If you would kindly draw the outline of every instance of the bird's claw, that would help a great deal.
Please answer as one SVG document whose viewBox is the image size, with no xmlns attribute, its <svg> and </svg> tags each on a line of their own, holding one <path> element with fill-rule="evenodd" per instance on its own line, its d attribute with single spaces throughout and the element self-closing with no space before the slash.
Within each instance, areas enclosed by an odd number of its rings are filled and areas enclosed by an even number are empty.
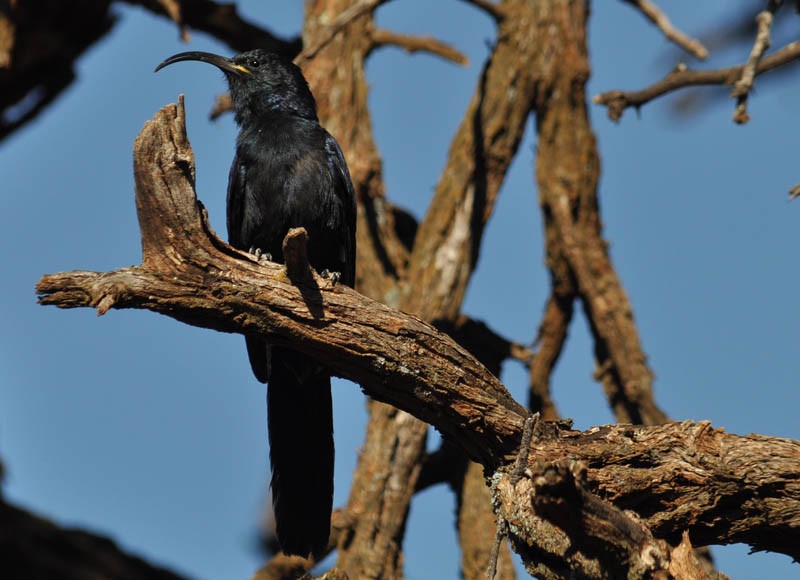
<svg viewBox="0 0 800 580">
<path fill-rule="evenodd" d="M 332 286 L 334 286 L 338 283 L 341 278 L 341 273 L 337 271 L 330 271 L 327 269 L 325 269 L 319 274 L 324 278 L 328 279 L 331 283 Z"/>
<path fill-rule="evenodd" d="M 256 258 L 259 263 L 272 262 L 272 257 L 270 253 L 266 253 L 262 252 L 261 248 L 255 247 L 250 247 L 248 252 Z"/>
</svg>

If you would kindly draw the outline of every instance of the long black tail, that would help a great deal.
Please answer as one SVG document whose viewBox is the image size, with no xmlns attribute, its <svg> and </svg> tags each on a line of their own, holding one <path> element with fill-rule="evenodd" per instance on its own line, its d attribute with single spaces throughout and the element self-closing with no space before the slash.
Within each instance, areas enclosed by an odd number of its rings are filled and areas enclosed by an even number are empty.
<svg viewBox="0 0 800 580">
<path fill-rule="evenodd" d="M 266 355 L 266 343 L 261 351 L 269 362 L 262 361 L 257 369 L 253 359 L 254 349 L 263 347 L 257 343 L 262 340 L 248 338 L 248 347 L 254 372 L 260 381 L 259 371 L 268 375 L 268 426 L 272 472 L 271 487 L 278 539 L 284 552 L 305 557 L 311 554 L 316 558 L 324 553 L 329 539 L 333 494 L 334 451 L 330 374 L 312 359 L 294 351 L 273 347 L 270 355 Z"/>
</svg>

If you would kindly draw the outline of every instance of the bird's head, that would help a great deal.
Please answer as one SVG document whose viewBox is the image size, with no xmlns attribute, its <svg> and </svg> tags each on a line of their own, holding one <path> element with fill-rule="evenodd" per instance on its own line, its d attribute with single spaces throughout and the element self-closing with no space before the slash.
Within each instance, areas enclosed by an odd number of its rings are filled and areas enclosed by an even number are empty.
<svg viewBox="0 0 800 580">
<path fill-rule="evenodd" d="M 183 61 L 199 61 L 214 65 L 225 73 L 229 86 L 237 121 L 241 124 L 245 119 L 256 118 L 265 114 L 283 113 L 316 120 L 316 105 L 307 83 L 300 70 L 296 65 L 280 56 L 261 49 L 257 49 L 242 53 L 230 58 L 211 53 L 194 51 L 181 53 L 171 56 L 158 65 L 156 72 L 173 63 Z"/>
</svg>

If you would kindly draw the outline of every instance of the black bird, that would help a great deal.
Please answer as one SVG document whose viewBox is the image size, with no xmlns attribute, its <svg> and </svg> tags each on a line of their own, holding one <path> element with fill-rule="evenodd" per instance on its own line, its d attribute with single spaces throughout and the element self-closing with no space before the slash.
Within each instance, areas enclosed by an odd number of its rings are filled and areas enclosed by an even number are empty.
<svg viewBox="0 0 800 580">
<path fill-rule="evenodd" d="M 299 68 L 281 57 L 262 50 L 254 50 L 229 58 L 205 52 L 185 52 L 167 58 L 155 71 L 176 62 L 193 60 L 213 64 L 226 74 L 237 123 L 240 127 L 227 195 L 227 225 L 229 241 L 235 248 L 269 256 L 272 261 L 283 262 L 282 241 L 290 227 L 305 227 L 309 236 L 308 254 L 311 265 L 320 272 L 327 271 L 350 287 L 355 283 L 355 197 L 347 165 L 337 141 L 318 123 L 315 100 Z M 328 543 L 332 505 L 334 453 L 330 372 L 308 356 L 286 348 L 272 347 L 260 336 L 245 337 L 252 371 L 260 382 L 267 382 L 268 426 L 272 472 L 271 484 L 278 539 L 284 552 L 304 556 L 321 556 Z"/>
</svg>

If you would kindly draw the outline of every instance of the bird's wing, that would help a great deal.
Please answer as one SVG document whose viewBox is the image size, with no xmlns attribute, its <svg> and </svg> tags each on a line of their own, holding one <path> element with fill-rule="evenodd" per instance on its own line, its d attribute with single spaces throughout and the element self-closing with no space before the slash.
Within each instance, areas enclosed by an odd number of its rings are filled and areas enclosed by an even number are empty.
<svg viewBox="0 0 800 580">
<path fill-rule="evenodd" d="M 341 149 L 334 137 L 326 132 L 325 148 L 336 186 L 334 190 L 341 200 L 345 213 L 345 225 L 347 229 L 345 237 L 345 261 L 350 271 L 341 272 L 345 284 L 353 287 L 355 280 L 356 244 L 355 240 L 356 220 L 356 206 L 355 193 L 349 171 Z"/>
<path fill-rule="evenodd" d="M 228 240 L 231 245 L 239 249 L 250 249 L 245 247 L 246 241 L 244 238 L 243 226 L 245 201 L 245 191 L 247 180 L 246 166 L 240 160 L 238 155 L 235 155 L 229 176 L 228 188 L 226 206 L 227 204 L 227 220 Z"/>
</svg>

